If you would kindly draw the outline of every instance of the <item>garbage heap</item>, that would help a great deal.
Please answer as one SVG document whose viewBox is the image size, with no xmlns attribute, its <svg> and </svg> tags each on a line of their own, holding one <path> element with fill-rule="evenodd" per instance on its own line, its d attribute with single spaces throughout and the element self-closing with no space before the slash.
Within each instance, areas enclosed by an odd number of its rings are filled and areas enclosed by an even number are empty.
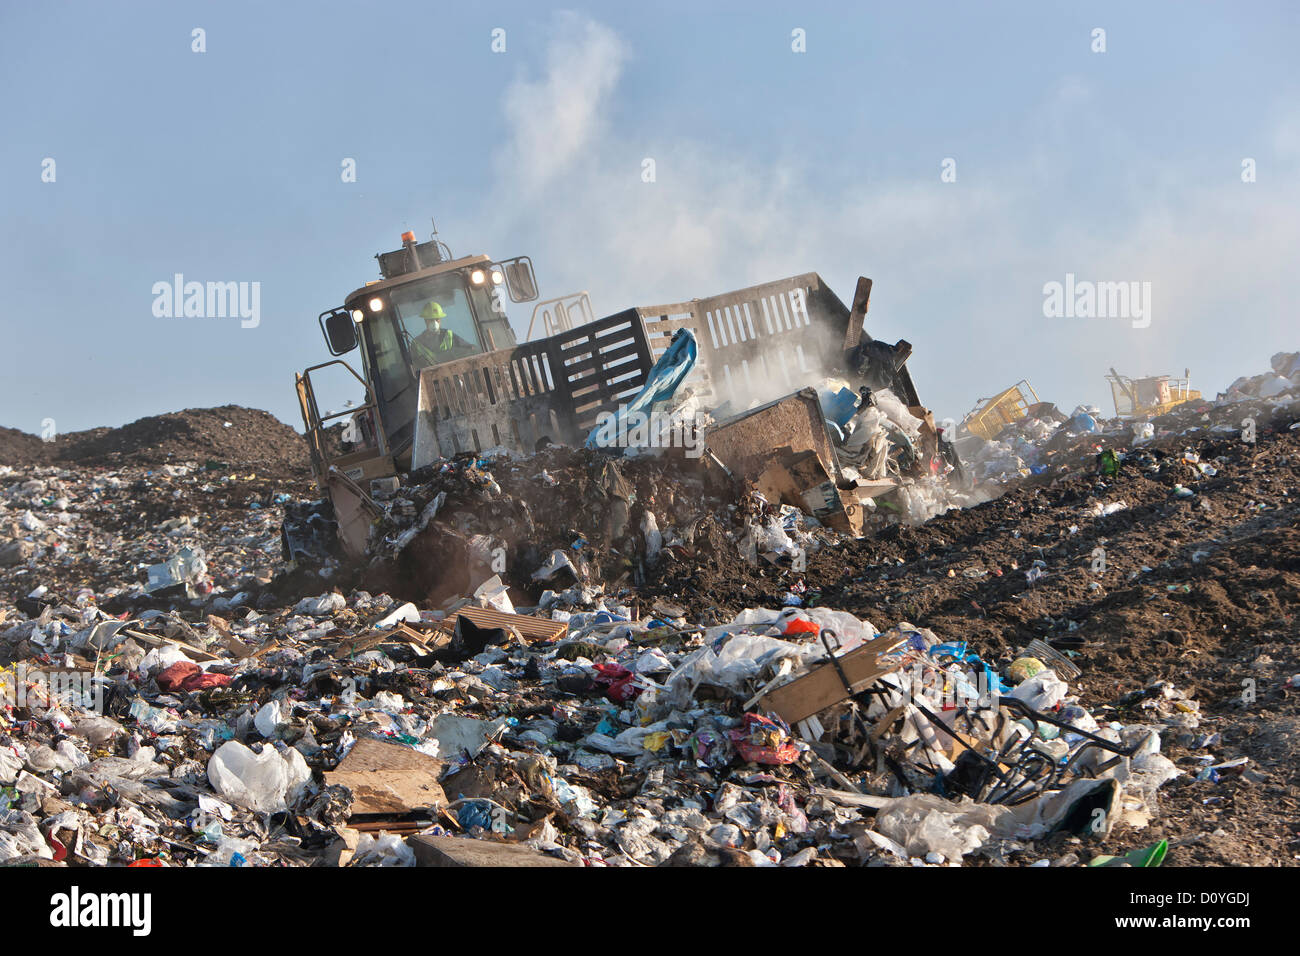
<svg viewBox="0 0 1300 956">
<path fill-rule="evenodd" d="M 988 498 L 987 492 L 954 486 L 950 468 L 938 466 L 932 432 L 887 391 L 822 402 L 811 388 L 710 426 L 693 456 L 679 447 L 646 439 L 644 446 L 574 449 L 555 445 L 527 457 L 499 448 L 442 461 L 372 489 L 375 514 L 366 548 L 371 564 L 361 583 L 370 591 L 415 594 L 436 604 L 474 592 L 494 574 L 507 586 L 549 589 L 538 601 L 546 609 L 561 595 L 576 598 L 642 585 L 653 567 L 699 549 L 732 555 L 756 567 L 763 561 L 795 566 L 817 551 L 851 537 L 869 537 L 892 524 L 917 524 L 950 507 L 967 506 Z M 287 531 L 289 549 L 303 566 L 338 567 L 314 550 L 312 529 L 329 526 L 318 510 L 304 511 Z"/>
<path fill-rule="evenodd" d="M 639 588 L 660 569 L 702 551 L 754 566 L 764 559 L 788 565 L 846 536 L 798 507 L 771 504 L 753 488 L 747 494 L 710 460 L 647 456 L 620 459 L 607 452 L 553 447 L 532 457 L 466 455 L 411 476 L 390 498 L 381 502 L 383 513 L 371 528 L 370 562 L 360 581 L 368 590 L 417 595 L 437 606 L 465 596 L 480 596 L 508 585 L 530 595 L 541 608 L 581 607 L 600 596 Z"/>
<path fill-rule="evenodd" d="M 47 606 L 33 619 L 6 620 L 0 634 L 4 707 L 0 714 L 0 861 L 114 865 L 427 865 L 501 863 L 524 865 L 909 865 L 1040 861 L 1033 842 L 1065 832 L 1095 851 L 1115 825 L 1142 826 L 1157 810 L 1156 789 L 1179 772 L 1159 753 L 1162 732 L 1197 727 L 1197 705 L 1168 685 L 1091 710 L 1069 695 L 1070 661 L 1048 647 L 1031 647 L 1002 669 L 983 662 L 964 646 L 903 622 L 879 633 L 870 622 L 827 608 L 748 609 L 728 622 L 702 627 L 666 603 L 640 610 L 609 596 L 522 614 L 463 600 L 446 612 L 359 591 L 328 591 L 288 607 L 188 618 L 175 609 L 114 618 L 92 607 Z M 1053 854 L 1056 863 L 1088 862 L 1073 851 Z M 1118 706 L 1143 718 L 1121 723 Z"/>
<path fill-rule="evenodd" d="M 656 573 L 707 551 L 739 566 L 787 568 L 857 532 L 854 521 L 906 521 L 897 498 L 873 495 L 874 470 L 811 448 L 753 438 L 815 409 L 803 399 L 771 406 L 697 459 L 554 448 L 529 458 L 473 454 L 440 463 L 391 488 L 373 532 L 370 565 L 280 566 L 277 520 L 306 486 L 198 463 L 81 473 L 40 467 L 0 469 L 0 863 L 120 865 L 886 865 L 1159 863 L 1162 847 L 1108 861 L 1104 850 L 1116 827 L 1141 828 L 1159 812 L 1159 788 L 1181 773 L 1160 751 L 1165 736 L 1208 749 L 1197 702 L 1167 682 L 1112 700 L 1082 699 L 1070 689 L 1079 674 L 1069 652 L 1035 641 L 995 660 L 972 653 L 962 636 L 805 605 L 806 589 L 797 572 L 781 577 L 786 594 L 736 613 L 710 614 L 653 597 Z M 1074 432 L 1037 480 L 1128 454 L 1128 467 L 1209 474 L 1219 459 L 1146 455 L 1132 422 Z M 1146 422 L 1155 436 L 1241 434 L 1244 420 L 1293 415 L 1295 390 L 1265 396 L 1244 390 Z M 1198 764 L 1198 777 L 1241 773 L 1241 759 Z"/>
<path fill-rule="evenodd" d="M 1040 415 L 1028 415 L 1006 425 L 992 441 L 969 435 L 959 443 L 962 459 L 972 481 L 978 486 L 1004 487 L 1010 482 L 1038 477 L 1049 480 L 1092 468 L 1095 456 L 1107 448 L 1136 448 L 1153 441 L 1177 435 L 1192 439 L 1242 433 L 1247 418 L 1261 429 L 1286 415 L 1300 396 L 1300 352 L 1276 353 L 1271 359 L 1272 372 L 1237 379 L 1213 400 L 1197 399 L 1176 407 L 1166 414 L 1145 419 L 1106 418 L 1096 406 L 1079 405 L 1067 418 L 1047 405 Z"/>
<path fill-rule="evenodd" d="M 1270 360 L 1271 371 L 1251 377 L 1239 377 L 1217 398 L 1221 402 L 1237 403 L 1258 400 L 1266 401 L 1300 396 L 1300 352 L 1279 352 L 1274 354 Z"/>
<path fill-rule="evenodd" d="M 308 482 L 243 466 L 189 463 L 86 469 L 0 465 L 0 597 L 32 618 L 61 601 L 77 608 L 114 614 L 175 602 L 190 608 L 250 603 L 282 567 L 281 524 L 285 505 L 311 490 Z"/>
</svg>

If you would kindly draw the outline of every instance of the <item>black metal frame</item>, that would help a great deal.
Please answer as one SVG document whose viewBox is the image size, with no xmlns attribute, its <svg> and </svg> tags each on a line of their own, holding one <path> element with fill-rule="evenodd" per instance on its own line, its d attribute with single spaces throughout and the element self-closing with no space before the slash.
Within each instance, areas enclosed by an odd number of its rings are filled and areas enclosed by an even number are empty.
<svg viewBox="0 0 1300 956">
<path fill-rule="evenodd" d="M 346 354 L 356 348 L 360 343 L 361 338 L 356 329 L 350 311 L 345 306 L 323 311 L 318 317 L 318 322 L 330 354 L 336 357 Z M 333 316 L 340 313 L 344 314 L 353 327 L 353 344 L 350 348 L 339 351 L 335 351 L 325 326 L 325 320 L 327 316 Z"/>
<path fill-rule="evenodd" d="M 1029 746 L 1033 736 L 1012 738 L 994 758 L 981 754 L 928 708 L 913 701 L 913 705 L 936 728 L 950 737 L 984 766 L 987 774 L 978 789 L 983 793 L 990 777 L 999 781 L 984 796 L 983 803 L 1016 805 L 1045 790 L 1057 788 L 1064 777 L 1074 771 L 1088 749 L 1100 749 L 1116 756 L 1088 775 L 1103 772 L 1121 759 L 1133 756 L 1142 744 L 1127 748 L 1047 714 L 1036 711 L 1017 698 L 999 695 L 997 702 L 999 718 L 1003 707 L 1032 720 L 1049 724 L 1084 738 L 1085 742 L 1071 753 L 1064 763 L 1055 762 L 1049 755 Z M 855 693 L 839 661 L 832 652 L 829 638 L 837 636 L 832 629 L 821 629 L 819 636 L 849 699 L 856 703 L 881 691 L 875 686 Z M 859 714 L 857 719 L 868 741 L 871 734 Z M 1004 772 L 1000 765 L 1010 763 L 1010 769 Z"/>
</svg>

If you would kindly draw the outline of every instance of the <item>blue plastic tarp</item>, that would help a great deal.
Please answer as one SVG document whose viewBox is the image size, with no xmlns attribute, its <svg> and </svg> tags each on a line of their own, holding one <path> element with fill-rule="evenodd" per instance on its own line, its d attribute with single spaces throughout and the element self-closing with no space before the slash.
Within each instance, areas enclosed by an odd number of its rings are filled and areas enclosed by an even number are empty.
<svg viewBox="0 0 1300 956">
<path fill-rule="evenodd" d="M 857 410 L 859 397 L 852 389 L 845 387 L 834 389 L 827 386 L 818 387 L 818 396 L 825 419 L 838 427 L 841 431 Z"/>
<path fill-rule="evenodd" d="M 630 414 L 647 412 L 653 404 L 670 398 L 693 368 L 697 360 L 698 346 L 693 331 L 681 328 L 674 336 L 670 344 L 649 372 L 646 382 L 641 391 L 626 404 L 619 407 L 612 423 L 603 423 L 592 430 L 584 444 L 588 448 L 603 447 L 599 437 L 623 433 L 623 422 Z"/>
</svg>

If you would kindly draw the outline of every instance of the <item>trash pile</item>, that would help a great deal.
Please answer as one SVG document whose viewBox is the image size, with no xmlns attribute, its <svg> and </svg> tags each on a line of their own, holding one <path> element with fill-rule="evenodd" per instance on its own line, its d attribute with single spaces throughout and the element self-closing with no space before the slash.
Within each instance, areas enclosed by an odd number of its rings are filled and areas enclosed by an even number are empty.
<svg viewBox="0 0 1300 956">
<path fill-rule="evenodd" d="M 369 590 L 416 594 L 434 604 L 476 592 L 487 580 L 535 592 L 541 608 L 580 606 L 601 595 L 641 586 L 661 568 L 679 566 L 699 554 L 723 554 L 754 567 L 765 564 L 795 567 L 820 550 L 896 523 L 917 524 L 946 508 L 983 501 L 983 493 L 962 494 L 946 488 L 937 477 L 865 480 L 846 466 L 849 491 L 839 490 L 813 451 L 782 459 L 765 449 L 768 463 L 757 478 L 746 478 L 713 455 L 693 459 L 667 455 L 611 456 L 608 452 L 552 446 L 533 456 L 519 457 L 500 449 L 461 456 L 412 473 L 378 499 L 368 541 L 369 567 L 359 582 Z M 310 552 L 305 519 L 288 532 L 304 566 L 321 566 L 324 575 L 338 570 L 338 556 Z M 800 604 L 797 594 L 789 594 L 784 603 Z"/>
<path fill-rule="evenodd" d="M 194 459 L 77 469 L 41 461 L 0 466 L 0 863 L 209 866 L 608 865 L 1158 865 L 1167 851 L 1161 832 L 1167 792 L 1224 781 L 1267 782 L 1223 731 L 1222 701 L 1170 676 L 1130 683 L 1089 673 L 1135 656 L 1117 611 L 1131 603 L 1172 621 L 1150 645 L 1191 651 L 1196 615 L 1220 613 L 1176 553 L 1145 566 L 1122 545 L 1156 520 L 1226 532 L 1190 555 L 1190 568 L 1240 548 L 1251 600 L 1264 609 L 1244 627 L 1271 641 L 1273 605 L 1295 585 L 1234 524 L 1281 536 L 1265 551 L 1283 555 L 1292 500 L 1296 391 L 1265 392 L 1267 375 L 1148 422 L 1106 421 L 1093 409 L 1026 416 L 966 460 L 977 487 L 954 491 L 932 427 L 885 390 L 853 394 L 834 382 L 709 423 L 706 454 L 691 458 L 672 448 L 634 455 L 552 446 L 525 458 L 500 449 L 457 456 L 372 485 L 366 559 L 350 563 L 333 546 L 334 520 L 297 474 Z M 928 517 L 988 494 L 993 482 L 1000 499 L 927 523 Z M 1267 456 L 1240 442 L 1244 418 L 1255 419 Z"/>
<path fill-rule="evenodd" d="M 253 601 L 281 566 L 280 528 L 283 506 L 307 490 L 307 482 L 234 465 L 190 462 L 147 467 L 75 470 L 67 466 L 17 468 L 0 464 L 0 595 L 33 618 L 60 600 L 74 607 L 119 614 L 137 607 L 165 606 L 176 597 L 221 608 Z"/>
<path fill-rule="evenodd" d="M 962 459 L 975 485 L 1003 486 L 1020 479 L 1045 476 L 1048 480 L 1090 468 L 1094 457 L 1107 448 L 1135 448 L 1159 438 L 1241 433 L 1245 417 L 1262 427 L 1288 412 L 1300 396 L 1300 353 L 1279 353 L 1271 357 L 1272 372 L 1237 379 L 1213 400 L 1195 399 L 1152 419 L 1106 418 L 1096 406 L 1079 406 L 1067 417 L 1048 404 L 1032 407 L 1026 415 L 1006 424 L 991 441 L 968 435 L 958 443 Z"/>
<path fill-rule="evenodd" d="M 1156 809 L 1154 791 L 1178 772 L 1158 752 L 1163 728 L 1196 726 L 1196 705 L 1168 686 L 1153 692 L 1142 723 L 1100 722 L 1068 695 L 1069 662 L 1043 650 L 1015 661 L 1002 674 L 958 644 L 906 623 L 879 634 L 870 623 L 827 608 L 744 611 L 728 623 L 701 629 L 672 606 L 633 621 L 631 608 L 605 598 L 586 610 L 524 616 L 466 604 L 449 615 L 361 591 L 307 597 L 290 608 L 189 622 L 176 612 L 151 611 L 125 620 L 62 604 L 0 630 L 6 704 L 0 726 L 0 863 L 43 859 L 100 865 L 158 860 L 170 865 L 413 865 L 422 857 L 463 853 L 526 865 L 795 865 L 958 863 L 965 857 L 1003 860 L 1058 830 L 1103 837 L 1118 821 L 1141 825 Z"/>
<path fill-rule="evenodd" d="M 1238 402 L 1259 399 L 1266 400 L 1300 396 L 1300 352 L 1280 352 L 1273 355 L 1270 361 L 1272 372 L 1250 377 L 1237 378 L 1219 397 L 1219 401 Z"/>
</svg>

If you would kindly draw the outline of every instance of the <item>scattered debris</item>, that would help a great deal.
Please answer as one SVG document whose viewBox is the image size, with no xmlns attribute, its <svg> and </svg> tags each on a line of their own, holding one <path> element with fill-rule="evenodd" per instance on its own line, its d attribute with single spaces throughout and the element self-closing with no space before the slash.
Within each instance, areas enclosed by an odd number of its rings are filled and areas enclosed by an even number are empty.
<svg viewBox="0 0 1300 956">
<path fill-rule="evenodd" d="M 922 429 L 902 418 L 886 388 L 857 394 L 833 383 L 716 420 L 699 459 L 551 446 L 533 455 L 464 453 L 401 477 L 377 501 L 367 554 L 360 562 L 283 546 L 278 522 L 312 492 L 299 475 L 191 459 L 79 469 L 44 462 L 0 465 L 0 862 L 64 865 L 608 865 L 977 865 L 1053 861 L 1115 866 L 1243 858 L 1214 830 L 1225 798 L 1253 819 L 1295 798 L 1285 779 L 1296 737 L 1270 728 L 1294 721 L 1295 650 L 1286 639 L 1299 583 L 1285 556 L 1295 552 L 1298 401 L 1263 378 L 1243 381 L 1213 403 L 1191 398 L 1152 420 L 1148 439 L 1084 409 L 1059 422 L 1024 414 L 971 459 L 976 483 L 996 472 L 999 495 L 982 505 L 955 508 L 951 483 L 930 485 L 898 465 L 927 455 Z M 1025 466 L 985 468 L 1012 451 Z"/>
</svg>

